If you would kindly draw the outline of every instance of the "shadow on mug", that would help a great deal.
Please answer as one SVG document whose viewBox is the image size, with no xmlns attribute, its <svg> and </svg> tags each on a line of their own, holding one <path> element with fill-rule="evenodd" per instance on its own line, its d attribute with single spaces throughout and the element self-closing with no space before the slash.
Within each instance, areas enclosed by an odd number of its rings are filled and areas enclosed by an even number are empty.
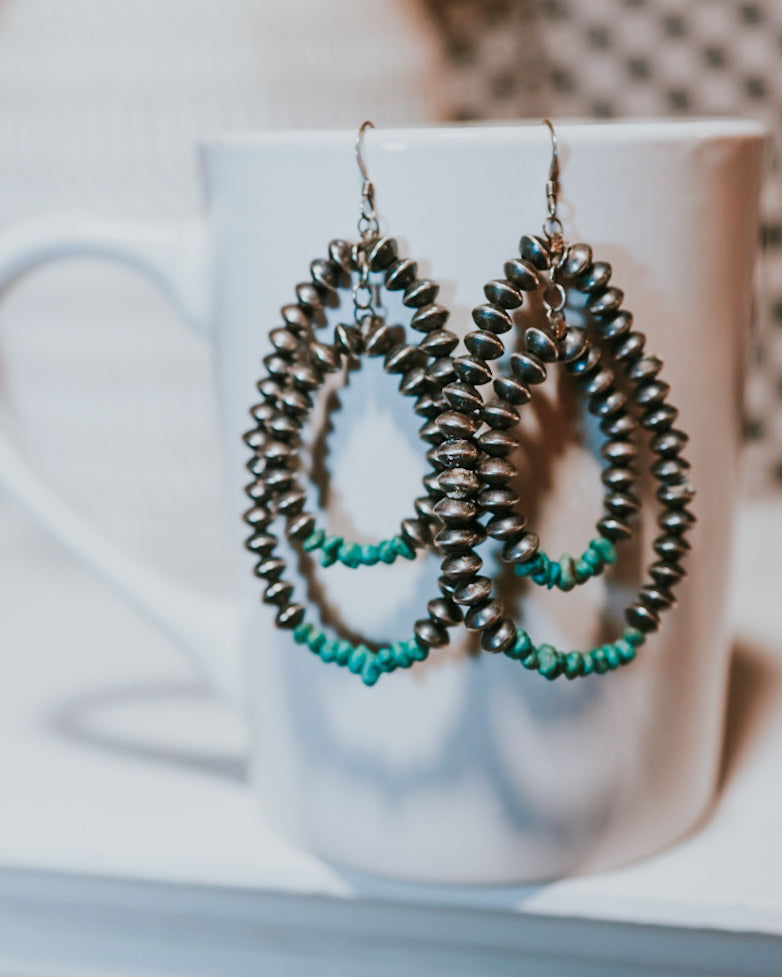
<svg viewBox="0 0 782 977">
<path fill-rule="evenodd" d="M 778 657 L 763 647 L 740 637 L 734 646 L 730 664 L 727 708 L 720 770 L 716 795 L 715 806 L 752 755 L 753 750 L 779 701 L 779 691 L 782 675 Z"/>
<path fill-rule="evenodd" d="M 84 691 L 64 701 L 45 718 L 46 727 L 52 735 L 74 746 L 113 756 L 118 760 L 128 760 L 167 767 L 233 784 L 245 783 L 248 778 L 247 757 L 241 753 L 189 749 L 163 739 L 158 743 L 117 730 L 117 715 L 140 708 L 148 713 L 150 706 L 170 713 L 172 707 L 199 708 L 212 700 L 200 684 L 187 682 L 150 682 L 116 685 Z M 750 758 L 775 705 L 781 677 L 780 670 L 767 650 L 746 640 L 739 640 L 734 647 L 731 660 L 729 694 L 718 788 L 709 810 L 688 835 L 701 829 L 715 813 L 725 792 Z M 431 775 L 423 765 L 418 771 L 407 769 L 387 785 L 400 796 Z M 513 819 L 522 822 L 533 816 L 508 785 L 500 792 Z M 361 890 L 362 873 L 338 867 L 338 871 L 357 891 Z M 489 734 L 478 718 L 470 722 L 469 739 Z M 452 766 L 471 762 L 470 757 L 451 750 Z M 554 835 L 563 828 L 552 821 L 547 827 Z M 513 888 L 527 894 L 538 887 L 534 885 Z M 503 772 L 498 769 L 489 773 L 499 784 Z M 361 775 L 372 778 L 374 772 L 368 766 Z M 387 879 L 390 894 L 399 883 Z M 438 760 L 441 776 L 449 770 Z M 355 756 L 352 762 L 361 765 L 361 757 Z M 458 740 L 463 739 L 455 729 L 452 734 Z M 476 756 L 484 753 L 477 743 Z M 388 770 L 381 775 L 388 782 Z"/>
</svg>

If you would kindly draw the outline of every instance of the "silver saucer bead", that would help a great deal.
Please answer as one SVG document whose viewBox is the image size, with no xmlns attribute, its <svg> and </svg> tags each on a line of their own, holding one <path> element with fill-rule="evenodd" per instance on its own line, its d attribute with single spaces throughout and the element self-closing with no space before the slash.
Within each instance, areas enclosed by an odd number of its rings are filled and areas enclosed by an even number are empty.
<svg viewBox="0 0 782 977">
<path fill-rule="evenodd" d="M 442 329 L 449 317 L 449 313 L 447 309 L 439 305 L 433 303 L 419 308 L 412 317 L 410 324 L 414 330 L 422 332 L 430 332 Z"/>
<path fill-rule="evenodd" d="M 449 627 L 454 626 L 462 621 L 463 616 L 461 610 L 453 600 L 441 597 L 428 601 L 427 608 L 431 620 L 437 624 L 444 627 Z"/>
<path fill-rule="evenodd" d="M 417 263 L 410 259 L 405 258 L 396 261 L 387 269 L 385 279 L 385 287 L 391 291 L 396 291 L 406 289 L 416 280 L 417 272 Z"/>
<path fill-rule="evenodd" d="M 606 262 L 600 261 L 594 261 L 591 265 L 582 272 L 577 278 L 574 283 L 581 292 L 590 293 L 600 292 L 606 287 L 610 279 L 612 272 L 611 265 Z"/>
<path fill-rule="evenodd" d="M 482 490 L 478 496 L 478 501 L 481 507 L 493 515 L 504 514 L 513 510 L 514 506 L 519 502 L 519 498 L 517 494 L 510 489 L 504 488 L 491 488 Z"/>
<path fill-rule="evenodd" d="M 518 289 L 525 291 L 535 291 L 541 285 L 541 279 L 534 265 L 521 259 L 514 259 L 505 263 L 504 270 L 507 279 Z"/>
<path fill-rule="evenodd" d="M 445 468 L 470 468 L 476 464 L 478 457 L 478 448 L 470 441 L 466 439 L 450 439 L 438 446 L 436 454 L 436 461 Z"/>
<path fill-rule="evenodd" d="M 493 384 L 493 388 L 498 397 L 505 402 L 512 405 L 519 406 L 528 402 L 531 398 L 531 393 L 528 387 L 513 378 L 507 377 L 499 377 L 494 379 Z"/>
<path fill-rule="evenodd" d="M 294 629 L 304 620 L 305 610 L 303 606 L 299 604 L 289 604 L 281 609 L 276 616 L 275 620 L 278 627 L 284 629 Z"/>
<path fill-rule="evenodd" d="M 669 404 L 660 404 L 660 405 L 642 414 L 639 419 L 642 426 L 653 433 L 662 433 L 670 429 L 678 417 L 679 412 L 676 408 Z"/>
<path fill-rule="evenodd" d="M 581 355 L 566 364 L 566 368 L 573 376 L 585 376 L 597 368 L 601 360 L 601 355 L 598 349 L 593 346 L 588 346 Z"/>
<path fill-rule="evenodd" d="M 686 433 L 677 429 L 671 429 L 661 434 L 657 435 L 651 440 L 650 445 L 652 451 L 664 457 L 669 457 L 677 455 L 684 447 L 687 443 L 689 439 Z"/>
<path fill-rule="evenodd" d="M 481 646 L 483 650 L 492 653 L 503 653 L 509 651 L 516 639 L 517 630 L 513 622 L 506 618 L 491 627 L 484 628 L 481 638 Z"/>
<path fill-rule="evenodd" d="M 478 478 L 486 485 L 492 487 L 504 487 L 507 482 L 516 474 L 515 468 L 509 463 L 503 459 L 499 458 L 484 458 L 479 461 L 477 468 Z"/>
<path fill-rule="evenodd" d="M 654 610 L 646 606 L 640 602 L 635 602 L 629 606 L 625 613 L 626 619 L 629 625 L 645 633 L 650 633 L 657 630 L 660 623 L 659 614 Z"/>
<path fill-rule="evenodd" d="M 550 267 L 550 259 L 547 245 L 539 237 L 531 235 L 525 235 L 521 237 L 519 245 L 519 251 L 521 258 L 530 263 L 536 270 L 545 271 Z"/>
<path fill-rule="evenodd" d="M 429 356 L 437 358 L 449 355 L 456 347 L 459 341 L 457 336 L 453 333 L 447 330 L 436 330 L 427 334 L 419 344 L 419 348 Z"/>
<path fill-rule="evenodd" d="M 370 250 L 368 258 L 370 271 L 382 271 L 388 269 L 395 261 L 397 257 L 397 244 L 394 238 L 386 237 L 380 237 L 374 244 Z"/>
<path fill-rule="evenodd" d="M 434 506 L 434 513 L 448 526 L 462 526 L 470 524 L 479 513 L 478 505 L 472 501 L 464 499 L 452 499 L 447 497 L 438 501 Z"/>
<path fill-rule="evenodd" d="M 465 553 L 451 556 L 444 560 L 441 568 L 443 575 L 451 581 L 455 582 L 465 580 L 475 576 L 480 570 L 482 566 L 482 560 L 476 553 Z"/>
<path fill-rule="evenodd" d="M 483 631 L 500 623 L 503 615 L 503 605 L 499 600 L 493 599 L 471 607 L 464 617 L 465 626 L 468 630 Z"/>
<path fill-rule="evenodd" d="M 415 281 L 406 289 L 402 300 L 404 305 L 411 308 L 417 308 L 434 303 L 439 291 L 439 285 L 432 281 L 424 279 Z"/>
<path fill-rule="evenodd" d="M 632 327 L 633 319 L 632 313 L 626 310 L 623 310 L 613 315 L 607 316 L 603 316 L 595 320 L 595 326 L 598 333 L 604 339 L 615 342 L 619 342 L 624 337 L 628 336 Z"/>
<path fill-rule="evenodd" d="M 502 356 L 505 350 L 504 344 L 491 332 L 480 329 L 469 333 L 464 338 L 464 343 L 470 353 L 475 357 L 485 360 L 497 359 Z"/>
<path fill-rule="evenodd" d="M 286 529 L 286 535 L 288 539 L 297 541 L 306 539 L 314 531 L 316 523 L 315 518 L 311 513 L 303 512 L 290 520 Z"/>
<path fill-rule="evenodd" d="M 462 356 L 453 360 L 453 367 L 456 375 L 463 382 L 473 386 L 478 386 L 486 384 L 490 382 L 492 378 L 492 372 L 480 359 L 470 356 Z"/>
<path fill-rule="evenodd" d="M 521 564 L 529 561 L 537 555 L 539 547 L 539 537 L 533 532 L 526 532 L 514 540 L 509 541 L 503 546 L 502 553 L 502 558 L 504 562 L 511 564 Z"/>
<path fill-rule="evenodd" d="M 509 313 L 503 309 L 491 304 L 477 306 L 472 312 L 472 317 L 475 324 L 482 330 L 491 332 L 497 335 L 503 334 L 511 330 L 514 324 L 513 320 Z"/>
<path fill-rule="evenodd" d="M 622 411 L 615 415 L 611 415 L 602 419 L 600 423 L 600 428 L 601 432 L 610 437 L 617 440 L 622 440 L 632 437 L 635 432 L 636 428 L 635 422 L 626 411 Z"/>
<path fill-rule="evenodd" d="M 524 338 L 527 352 L 544 362 L 555 362 L 559 357 L 559 353 L 556 342 L 544 331 L 536 327 L 528 327 L 524 333 Z"/>
<path fill-rule="evenodd" d="M 436 647 L 442 647 L 448 644 L 448 638 L 447 629 L 429 618 L 425 618 L 415 622 L 414 627 L 414 632 L 418 641 L 424 646 L 429 648 Z"/>
<path fill-rule="evenodd" d="M 547 371 L 543 361 L 531 352 L 525 353 L 513 353 L 510 358 L 510 366 L 512 371 L 521 382 L 527 385 L 536 385 L 545 381 L 547 375 Z"/>
<path fill-rule="evenodd" d="M 455 410 L 468 413 L 480 409 L 483 403 L 482 398 L 475 387 L 462 381 L 458 381 L 444 386 L 442 392 L 447 403 Z"/>
<path fill-rule="evenodd" d="M 455 380 L 457 375 L 456 371 L 455 362 L 449 357 L 441 357 L 432 362 L 427 368 L 427 374 L 431 381 L 436 387 L 441 389 Z"/>
<path fill-rule="evenodd" d="M 591 295 L 586 303 L 586 309 L 593 316 L 597 317 L 609 315 L 620 310 L 624 299 L 624 294 L 619 288 L 609 287 Z"/>
<path fill-rule="evenodd" d="M 522 305 L 522 293 L 509 282 L 505 280 L 494 280 L 487 283 L 484 287 L 484 292 L 489 302 L 503 309 L 515 309 Z"/>
<path fill-rule="evenodd" d="M 495 430 L 490 428 L 478 437 L 477 442 L 478 446 L 487 454 L 494 457 L 505 457 L 511 453 L 517 446 L 516 439 L 506 431 L 502 430 Z"/>
<path fill-rule="evenodd" d="M 509 429 L 515 426 L 520 420 L 520 415 L 514 406 L 504 403 L 495 402 L 484 405 L 481 410 L 481 414 L 485 422 L 493 428 Z"/>
<path fill-rule="evenodd" d="M 455 601 L 460 604 L 466 606 L 475 606 L 483 603 L 490 597 L 493 590 L 493 582 L 490 578 L 483 576 L 476 576 L 461 583 L 455 588 L 453 596 Z"/>
<path fill-rule="evenodd" d="M 355 263 L 353 259 L 353 249 L 351 244 L 347 241 L 336 239 L 329 243 L 329 256 L 332 262 L 340 267 L 346 272 L 350 272 L 355 270 Z"/>
<path fill-rule="evenodd" d="M 560 273 L 565 280 L 572 280 L 586 271 L 590 267 L 593 258 L 592 249 L 588 244 L 582 243 L 577 243 L 570 246 L 565 253 L 564 259 L 560 265 Z"/>
</svg>

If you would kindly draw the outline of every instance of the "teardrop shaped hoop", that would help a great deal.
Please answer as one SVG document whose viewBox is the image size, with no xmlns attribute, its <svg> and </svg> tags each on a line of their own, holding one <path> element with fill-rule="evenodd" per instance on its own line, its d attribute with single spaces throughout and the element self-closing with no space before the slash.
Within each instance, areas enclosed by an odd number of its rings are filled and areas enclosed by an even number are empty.
<svg viewBox="0 0 782 977">
<path fill-rule="evenodd" d="M 569 589 L 611 562 L 613 541 L 630 534 L 626 519 L 638 506 L 630 492 L 635 476 L 632 466 L 638 453 L 630 438 L 637 425 L 648 433 L 650 451 L 657 456 L 650 473 L 658 481 L 659 533 L 652 546 L 659 558 L 649 566 L 649 578 L 625 610 L 627 626 L 618 640 L 588 651 L 562 652 L 547 644 L 537 645 L 505 615 L 501 601 L 495 596 L 491 578 L 467 573 L 451 590 L 454 600 L 464 608 L 465 626 L 480 632 L 484 650 L 504 653 L 552 680 L 562 674 L 570 678 L 604 672 L 632 661 L 648 634 L 658 629 L 662 612 L 675 604 L 674 588 L 685 573 L 681 561 L 690 548 L 685 536 L 695 521 L 688 507 L 694 493 L 688 479 L 689 464 L 682 454 L 688 436 L 673 426 L 679 412 L 667 402 L 669 387 L 660 377 L 662 361 L 646 352 L 646 337 L 632 329 L 633 316 L 623 308 L 623 292 L 608 284 L 612 270 L 606 262 L 594 262 L 590 246 L 581 244 L 554 250 L 544 237 L 523 236 L 518 256 L 505 264 L 505 277 L 485 285 L 486 303 L 472 311 L 478 330 L 466 336 L 476 389 L 492 384 L 496 399 L 482 400 L 477 410 L 487 428 L 474 438 L 480 454 L 476 464 L 465 464 L 461 482 L 471 488 L 466 495 L 495 502 L 485 526 L 487 534 L 503 542 L 502 558 L 520 574 L 541 584 Z M 578 562 L 569 557 L 556 565 L 540 552 L 538 537 L 528 530 L 507 483 L 517 474 L 508 457 L 516 445 L 511 430 L 520 418 L 519 408 L 531 399 L 531 387 L 545 379 L 547 363 L 560 362 L 582 384 L 590 411 L 601 418 L 600 428 L 608 440 L 601 451 L 607 464 L 604 474 L 607 513 L 598 525 L 600 535 Z M 514 328 L 513 311 L 521 306 L 524 294 L 546 287 L 547 279 L 580 296 L 591 321 L 588 329 L 570 326 L 560 311 L 549 315 L 547 328 L 531 327 L 525 331 L 525 351 L 510 358 L 513 376 L 497 376 L 492 365 L 506 350 L 500 335 Z M 466 564 L 478 558 L 473 546 L 464 544 L 460 556 Z M 607 367 L 590 333 L 608 352 L 612 364 Z M 455 494 L 447 480 L 440 483 L 446 499 Z M 637 421 L 629 412 L 623 388 L 627 390 Z"/>
</svg>

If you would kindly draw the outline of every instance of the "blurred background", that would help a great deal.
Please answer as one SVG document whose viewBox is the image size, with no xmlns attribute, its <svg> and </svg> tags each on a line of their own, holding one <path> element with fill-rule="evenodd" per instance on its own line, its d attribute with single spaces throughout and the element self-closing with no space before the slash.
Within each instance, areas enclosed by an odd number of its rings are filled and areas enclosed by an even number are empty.
<svg viewBox="0 0 782 977">
<path fill-rule="evenodd" d="M 356 127 L 366 117 L 381 127 L 455 120 L 728 115 L 759 117 L 778 135 L 782 120 L 782 5 L 771 0 L 589 0 L 299 0 L 276 3 L 248 0 L 0 0 L 0 224 L 53 211 L 152 221 L 185 217 L 199 206 L 196 148 L 202 138 L 225 131 L 312 127 Z M 9 289 L 0 309 L 0 389 L 10 430 L 46 477 L 113 538 L 169 570 L 201 577 L 206 586 L 226 579 L 215 428 L 207 349 L 178 323 L 161 298 L 142 280 L 108 265 L 73 260 L 50 267 Z M 755 317 L 757 329 L 746 406 L 746 492 L 756 496 L 782 490 L 782 201 L 775 171 L 764 193 L 763 259 Z M 13 521 L 3 513 L 1 536 L 10 548 Z"/>
</svg>

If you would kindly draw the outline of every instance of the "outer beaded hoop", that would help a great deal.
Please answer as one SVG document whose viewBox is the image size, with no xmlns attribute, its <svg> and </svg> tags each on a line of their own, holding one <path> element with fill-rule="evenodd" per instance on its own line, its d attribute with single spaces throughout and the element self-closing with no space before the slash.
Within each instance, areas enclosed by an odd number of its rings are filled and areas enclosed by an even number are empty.
<svg viewBox="0 0 782 977">
<path fill-rule="evenodd" d="M 257 425 L 244 438 L 253 451 L 248 467 L 255 479 L 245 490 L 254 504 L 244 517 L 252 532 L 245 546 L 259 558 L 254 573 L 266 583 L 262 600 L 277 607 L 276 625 L 293 630 L 297 641 L 306 644 L 325 661 L 334 662 L 360 674 L 366 685 L 374 684 L 382 672 L 408 666 L 428 656 L 428 649 L 448 644 L 448 629 L 462 620 L 461 610 L 446 594 L 428 601 L 428 616 L 416 622 L 414 639 L 373 650 L 364 644 L 353 647 L 347 642 L 333 641 L 305 620 L 305 607 L 293 602 L 293 585 L 284 579 L 285 563 L 276 553 L 277 539 L 268 529 L 278 515 L 285 518 L 287 537 L 309 552 L 320 550 L 327 566 L 339 559 L 348 566 L 378 562 L 372 557 L 355 560 L 355 546 L 315 528 L 315 517 L 304 510 L 306 495 L 299 484 L 296 471 L 301 428 L 314 404 L 312 395 L 329 373 L 338 369 L 344 356 L 385 354 L 386 370 L 401 374 L 400 392 L 417 397 L 415 411 L 426 418 L 420 435 L 435 446 L 428 455 L 434 461 L 451 428 L 431 419 L 444 416 L 443 385 L 454 378 L 454 365 L 448 354 L 458 343 L 457 337 L 443 329 L 448 312 L 433 302 L 438 285 L 416 279 L 416 263 L 398 258 L 395 240 L 381 237 L 373 242 L 368 255 L 370 271 L 384 272 L 386 288 L 405 289 L 404 303 L 415 309 L 410 326 L 424 334 L 417 347 L 396 339 L 394 328 L 375 318 L 356 327 L 338 325 L 333 345 L 322 344 L 314 338 L 314 324 L 331 292 L 345 286 L 347 275 L 356 267 L 353 248 L 342 241 L 331 242 L 328 259 L 311 263 L 312 282 L 296 286 L 298 302 L 281 310 L 286 326 L 271 333 L 275 352 L 264 358 L 266 376 L 257 384 L 264 401 L 250 409 Z M 430 526 L 439 520 L 435 513 L 436 487 L 430 475 L 425 480 L 426 494 L 416 500 L 417 518 L 403 520 L 399 535 L 377 547 L 378 558 L 390 563 L 383 551 L 410 558 L 431 540 Z M 461 450 L 458 442 L 447 449 L 455 457 Z"/>
<path fill-rule="evenodd" d="M 510 358 L 514 377 L 495 377 L 488 362 L 505 352 L 499 336 L 514 325 L 509 311 L 521 306 L 523 291 L 535 291 L 552 263 L 548 241 L 527 235 L 520 241 L 520 257 L 505 264 L 506 279 L 489 282 L 484 289 L 489 303 L 474 310 L 473 317 L 479 329 L 465 339 L 472 356 L 465 357 L 474 389 L 492 382 L 498 400 L 486 404 L 481 396 L 466 417 L 485 422 L 489 429 L 474 438 L 478 458 L 440 476 L 439 487 L 446 499 L 437 508 L 445 514 L 453 503 L 477 500 L 477 508 L 490 511 L 486 532 L 503 543 L 502 558 L 524 576 L 549 574 L 538 551 L 538 537 L 526 530 L 524 517 L 515 509 L 516 496 L 506 486 L 515 471 L 506 458 L 515 444 L 508 431 L 520 419 L 517 407 L 530 399 L 529 385 L 545 378 L 545 363 L 560 358 L 570 372 L 580 378 L 588 395 L 589 410 L 601 418 L 600 428 L 609 439 L 602 452 L 609 465 L 602 477 L 616 501 L 598 527 L 609 542 L 629 534 L 625 518 L 638 506 L 628 492 L 635 478 L 631 465 L 637 451 L 628 439 L 636 423 L 625 411 L 625 395 L 616 388 L 612 371 L 601 365 L 600 355 L 585 331 L 550 316 L 554 335 L 536 327 L 526 330 L 527 352 Z M 611 270 L 605 262 L 594 262 L 589 245 L 571 245 L 553 269 L 554 280 L 582 293 L 595 331 L 607 345 L 640 413 L 639 424 L 652 434 L 650 448 L 660 458 L 652 466 L 652 475 L 661 483 L 656 496 L 662 508 L 658 520 L 662 531 L 653 543 L 659 559 L 648 568 L 651 579 L 642 586 L 636 599 L 625 611 L 628 627 L 618 642 L 585 652 L 561 653 L 549 645 L 534 646 L 525 632 L 517 630 L 494 595 L 492 579 L 478 575 L 481 560 L 465 537 L 457 554 L 445 556 L 443 572 L 457 560 L 460 572 L 448 590 L 465 611 L 465 626 L 482 632 L 481 645 L 487 651 L 502 652 L 551 679 L 563 674 L 571 678 L 629 663 L 647 633 L 657 630 L 660 613 L 675 602 L 672 589 L 685 572 L 679 561 L 690 547 L 684 536 L 695 520 L 687 508 L 693 493 L 687 481 L 688 462 L 680 455 L 688 437 L 672 426 L 679 412 L 665 401 L 669 387 L 658 378 L 662 362 L 644 353 L 645 336 L 632 330 L 632 315 L 621 308 L 624 293 L 608 286 Z M 446 517 L 446 528 L 435 536 L 436 546 L 455 533 Z"/>
</svg>

